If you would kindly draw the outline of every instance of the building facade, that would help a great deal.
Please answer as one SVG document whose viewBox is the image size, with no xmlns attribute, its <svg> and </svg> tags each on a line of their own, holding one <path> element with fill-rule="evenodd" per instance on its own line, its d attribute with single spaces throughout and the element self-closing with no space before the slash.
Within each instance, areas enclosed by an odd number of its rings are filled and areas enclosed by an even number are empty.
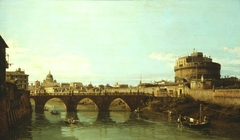
<svg viewBox="0 0 240 140">
<path fill-rule="evenodd" d="M 8 47 L 3 38 L 0 36 L 0 74 L 1 72 L 0 79 L 0 86 L 1 86 L 5 85 L 6 77 L 5 78 L 6 72 L 6 68 L 8 68 L 8 64 L 6 60 L 6 48 L 8 48 Z"/>
<path fill-rule="evenodd" d="M 50 70 L 46 77 L 43 81 L 41 84 L 41 82 L 37 80 L 38 81 L 35 81 L 34 85 L 32 84 L 30 85 L 28 89 L 29 89 L 31 94 L 43 94 L 47 93 L 51 94 L 52 93 L 59 92 L 60 90 L 60 84 L 56 82 L 58 81 L 54 80 L 53 76 L 50 72 Z"/>
<path fill-rule="evenodd" d="M 117 83 L 112 87 L 119 88 L 128 88 L 128 84 L 121 84 Z"/>
<path fill-rule="evenodd" d="M 26 72 L 20 69 L 22 68 L 19 68 L 15 71 L 7 71 L 6 74 L 6 79 L 7 81 L 15 83 L 18 88 L 21 89 L 28 89 L 28 76 L 30 76 L 24 73 Z"/>
<path fill-rule="evenodd" d="M 22 89 L 17 88 L 16 83 L 6 81 L 6 68 L 8 68 L 8 64 L 9 64 L 6 60 L 6 48 L 8 48 L 7 44 L 5 42 L 1 36 L 0 37 L 0 120 L 1 124 L 0 131 L 0 139 L 5 139 L 2 137 L 4 137 L 11 126 L 16 126 L 16 123 L 20 121 L 20 120 L 24 115 L 29 114 L 31 110 L 30 97 L 29 91 Z"/>
</svg>

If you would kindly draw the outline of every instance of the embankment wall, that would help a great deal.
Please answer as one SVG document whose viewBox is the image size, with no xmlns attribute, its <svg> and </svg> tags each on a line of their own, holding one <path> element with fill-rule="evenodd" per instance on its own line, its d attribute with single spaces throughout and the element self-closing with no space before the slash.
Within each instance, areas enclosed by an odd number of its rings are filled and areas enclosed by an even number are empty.
<svg viewBox="0 0 240 140">
<path fill-rule="evenodd" d="M 240 108 L 240 89 L 225 89 L 207 90 L 193 90 L 189 89 L 186 94 L 188 94 L 194 98 L 196 100 L 205 101 L 205 102 L 217 104 L 222 106 L 226 106 Z"/>
<path fill-rule="evenodd" d="M 10 127 L 12 127 L 16 125 L 23 117 L 31 112 L 30 96 L 30 92 L 28 91 L 13 89 L 14 87 L 8 85 L 8 89 L 1 91 L 0 106 L 1 104 L 0 111 L 0 121 L 1 125 L 0 130 L 0 139 L 4 138 L 6 135 Z M 13 95 L 13 96 L 11 95 L 12 93 Z"/>
<path fill-rule="evenodd" d="M 204 102 L 217 104 L 222 106 L 226 106 L 240 108 L 240 89 L 191 89 L 185 86 L 183 94 L 188 94 L 194 98 L 196 100 L 204 101 Z M 159 87 L 150 87 L 148 88 L 116 88 L 107 90 L 106 92 L 113 92 L 111 93 L 118 92 L 127 92 L 125 93 L 132 92 L 142 92 L 150 94 L 154 94 L 155 97 L 169 97 L 170 95 L 168 92 L 164 94 L 157 94 L 159 91 Z M 174 92 L 179 92 L 179 90 L 177 90 L 178 87 L 174 88 L 171 89 L 174 89 Z M 181 94 L 172 94 L 174 95 L 170 97 L 176 97 Z"/>
<path fill-rule="evenodd" d="M 1 93 L 0 98 L 1 96 L 0 101 L 0 121 L 1 125 L 0 130 L 0 139 L 7 133 L 8 127 L 6 112 L 6 101 L 5 101 L 3 96 L 3 92 L 0 92 Z"/>
</svg>

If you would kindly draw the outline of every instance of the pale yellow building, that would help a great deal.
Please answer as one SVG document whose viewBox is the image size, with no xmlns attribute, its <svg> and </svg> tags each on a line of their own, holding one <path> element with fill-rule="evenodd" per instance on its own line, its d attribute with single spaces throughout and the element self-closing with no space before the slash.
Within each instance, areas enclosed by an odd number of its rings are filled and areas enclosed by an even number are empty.
<svg viewBox="0 0 240 140">
<path fill-rule="evenodd" d="M 22 68 L 18 68 L 18 69 L 15 70 L 17 71 L 6 71 L 6 81 L 10 82 L 15 83 L 18 88 L 21 89 L 28 89 L 28 76 L 30 76 L 24 73 L 26 72 L 20 69 Z"/>
</svg>

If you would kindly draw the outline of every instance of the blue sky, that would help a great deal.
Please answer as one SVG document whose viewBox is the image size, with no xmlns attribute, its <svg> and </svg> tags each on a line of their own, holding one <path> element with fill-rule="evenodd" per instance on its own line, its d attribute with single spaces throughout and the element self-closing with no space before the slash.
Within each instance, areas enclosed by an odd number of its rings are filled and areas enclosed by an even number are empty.
<svg viewBox="0 0 240 140">
<path fill-rule="evenodd" d="M 140 1 L 59 1 L 55 0 L 51 1 L 26 1 L 2 0 L 0 3 L 0 34 L 9 46 L 7 52 L 10 56 L 10 63 L 14 63 L 7 71 L 15 70 L 20 67 L 28 74 L 30 83 L 38 80 L 42 82 L 50 70 L 56 82 L 81 82 L 88 85 L 91 81 L 92 85 L 107 84 L 113 85 L 117 82 L 121 84 L 137 85 L 141 79 L 145 82 L 161 81 L 162 79 L 174 81 L 174 72 L 173 68 L 178 57 L 188 55 L 192 53 L 194 48 L 199 51 L 212 58 L 214 62 L 221 63 L 221 76 L 235 76 L 240 77 L 240 0 L 180 0 Z"/>
</svg>

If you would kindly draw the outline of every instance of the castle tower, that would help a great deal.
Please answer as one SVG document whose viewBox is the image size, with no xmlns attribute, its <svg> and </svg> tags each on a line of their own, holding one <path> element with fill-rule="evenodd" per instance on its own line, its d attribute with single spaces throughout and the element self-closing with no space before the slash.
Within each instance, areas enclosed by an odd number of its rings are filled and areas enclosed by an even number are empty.
<svg viewBox="0 0 240 140">
<path fill-rule="evenodd" d="M 203 53 L 201 52 L 197 52 L 194 50 L 192 54 L 189 56 L 180 57 L 176 62 L 174 69 L 175 75 L 175 82 L 184 81 L 189 82 L 192 80 L 201 80 L 202 75 L 204 78 L 204 80 L 219 80 L 220 78 L 220 73 L 221 65 L 218 63 L 212 62 L 212 59 L 209 57 L 203 56 Z"/>
</svg>

